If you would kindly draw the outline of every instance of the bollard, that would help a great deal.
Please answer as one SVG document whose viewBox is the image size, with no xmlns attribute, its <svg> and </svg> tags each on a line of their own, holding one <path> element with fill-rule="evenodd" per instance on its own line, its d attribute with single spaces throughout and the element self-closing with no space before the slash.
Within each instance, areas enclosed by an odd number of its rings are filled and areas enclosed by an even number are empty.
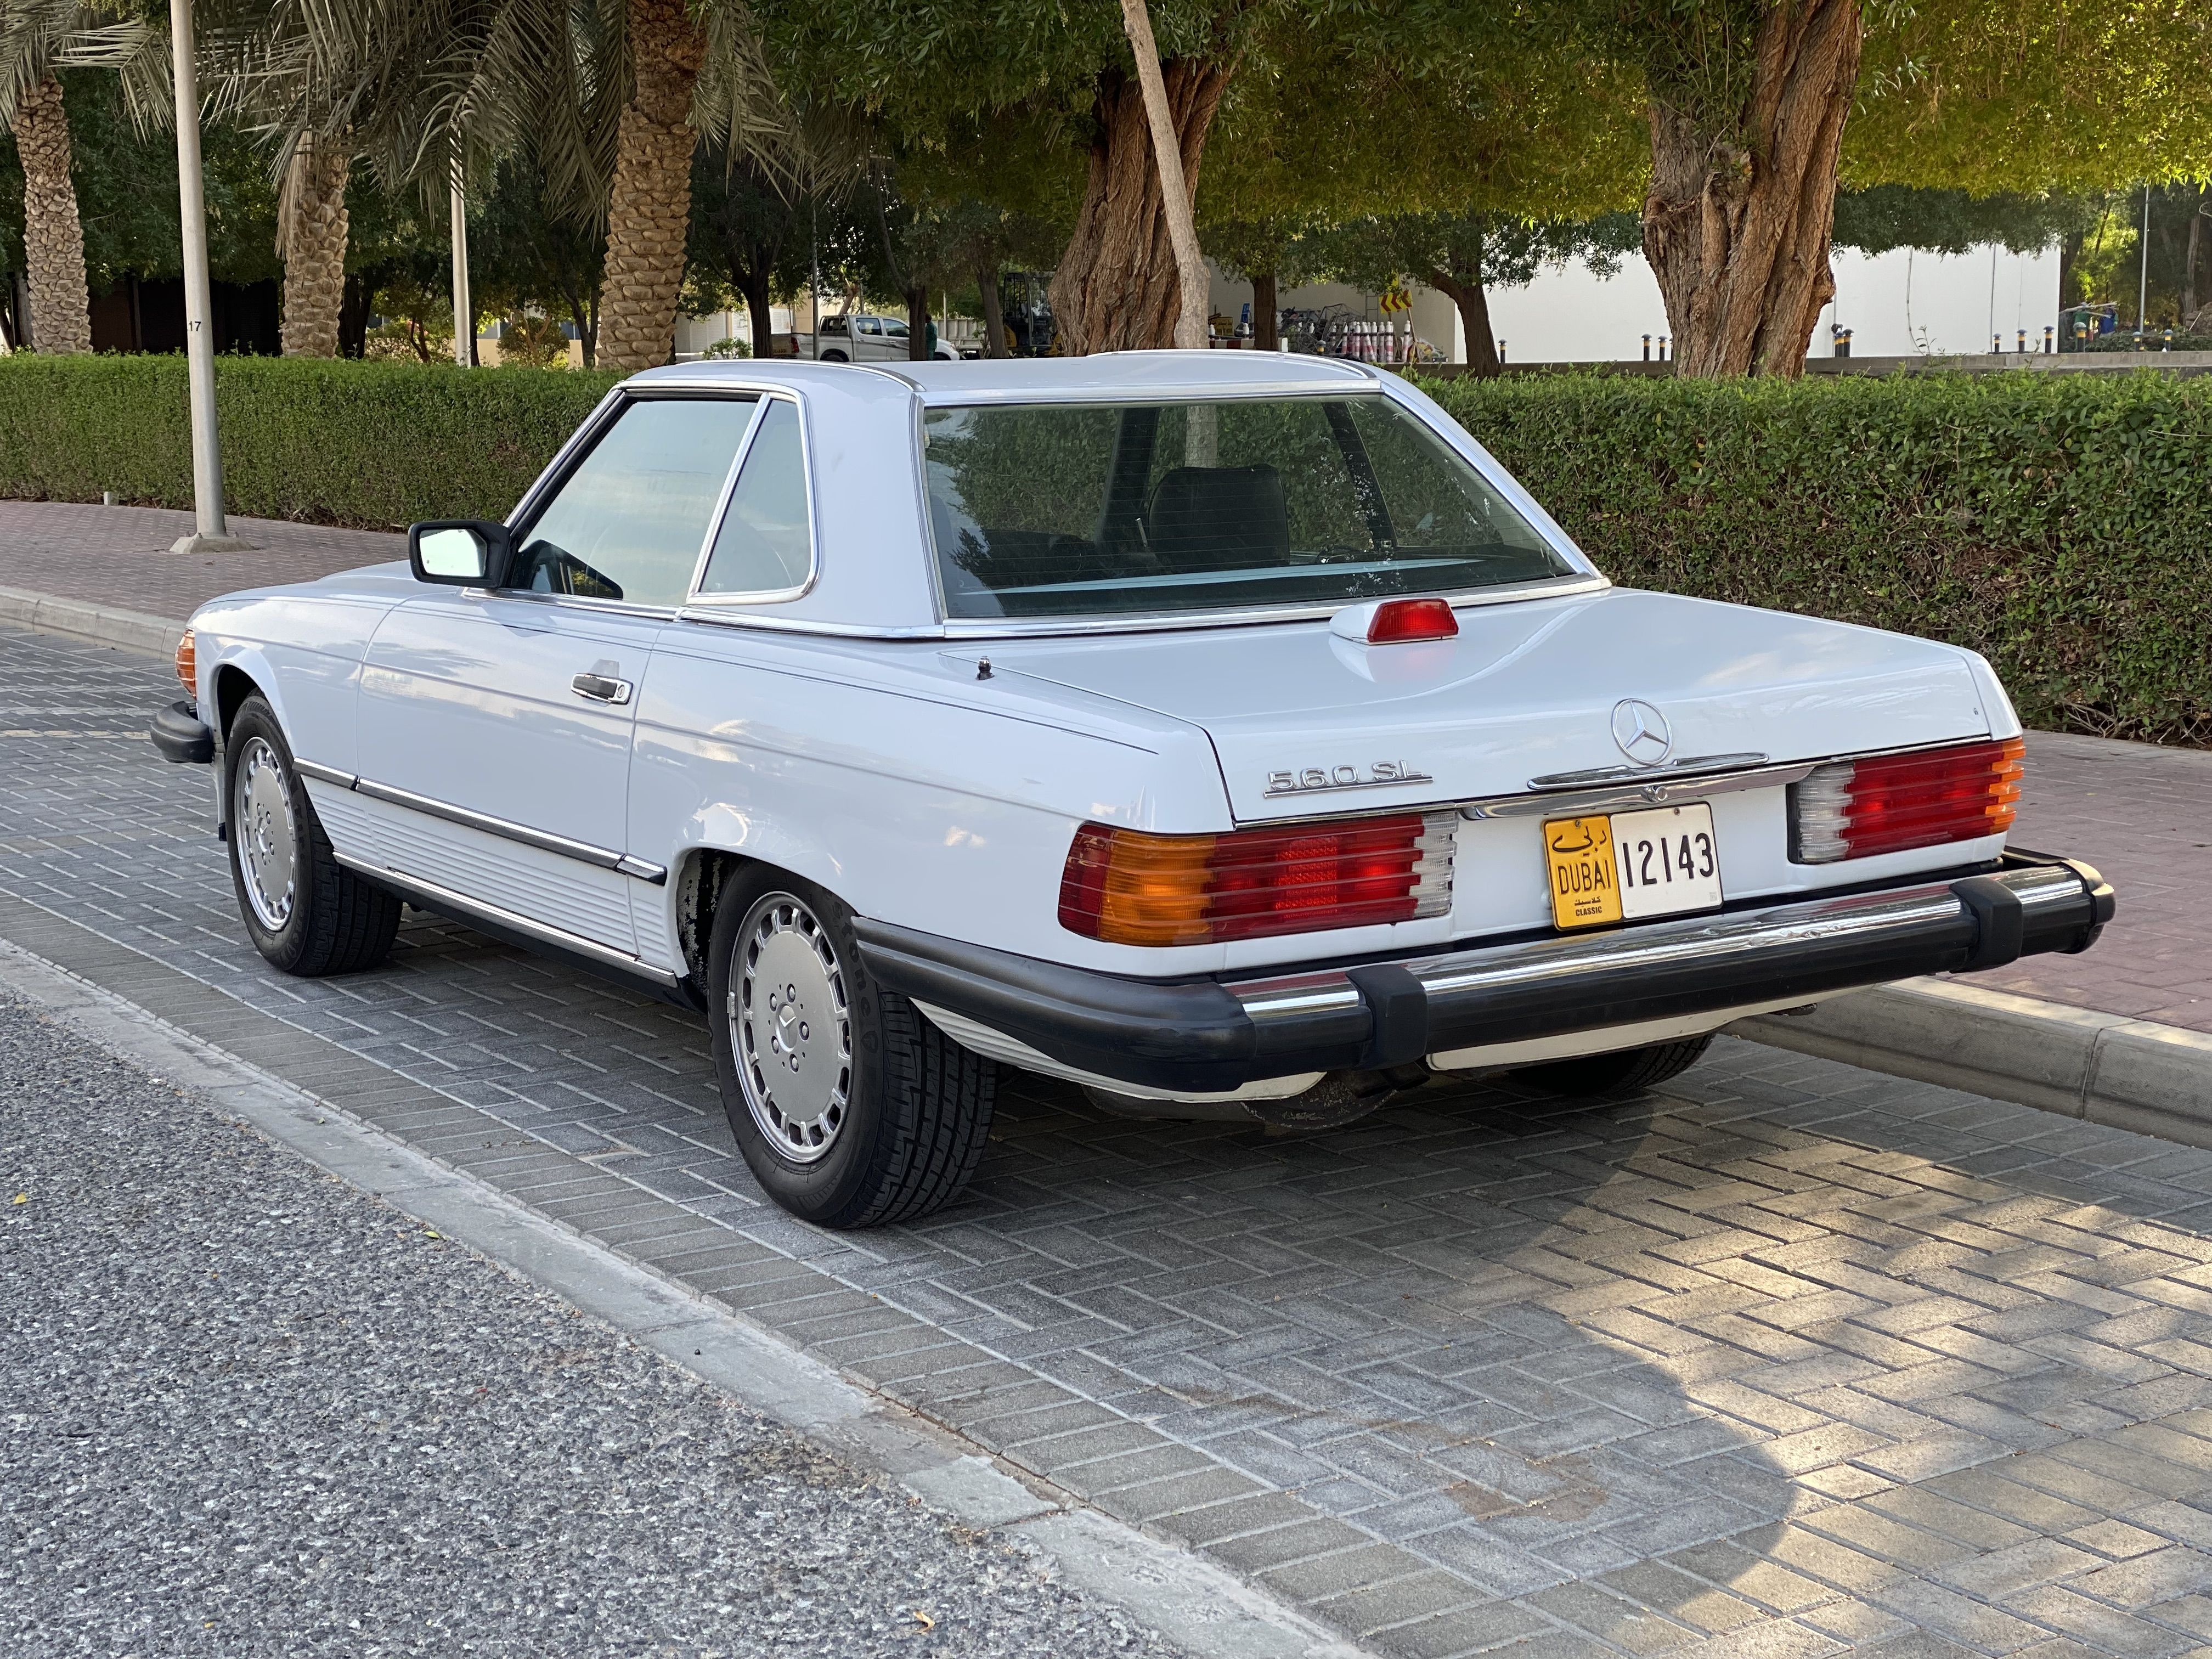
<svg viewBox="0 0 2212 1659">
<path fill-rule="evenodd" d="M 1642 335 L 1642 352 L 1643 361 L 1651 362 L 1652 355 L 1651 348 L 1653 337 L 1648 333 Z"/>
</svg>

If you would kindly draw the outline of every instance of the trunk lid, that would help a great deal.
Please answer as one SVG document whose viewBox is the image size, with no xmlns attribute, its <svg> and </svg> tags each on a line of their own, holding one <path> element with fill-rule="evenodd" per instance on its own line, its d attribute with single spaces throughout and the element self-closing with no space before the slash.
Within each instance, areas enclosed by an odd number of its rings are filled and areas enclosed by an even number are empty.
<svg viewBox="0 0 2212 1659">
<path fill-rule="evenodd" d="M 1983 737 L 2005 714 L 1988 708 L 1966 653 L 1943 644 L 1812 618 L 1632 590 L 1461 610 L 1456 640 L 1370 647 L 1334 637 L 1325 623 L 991 642 L 993 668 L 1112 698 L 1200 725 L 1214 744 L 1236 819 L 1249 822 L 1520 793 L 1536 778 L 1627 764 L 1613 731 L 1616 707 L 1636 699 L 1664 716 L 1674 763 L 1704 756 L 1758 755 L 1777 763 Z"/>
</svg>

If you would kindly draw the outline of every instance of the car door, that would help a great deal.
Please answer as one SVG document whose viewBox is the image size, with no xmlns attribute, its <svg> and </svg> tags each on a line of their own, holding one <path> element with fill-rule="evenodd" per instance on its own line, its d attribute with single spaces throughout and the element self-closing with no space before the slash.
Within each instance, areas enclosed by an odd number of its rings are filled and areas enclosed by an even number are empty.
<svg viewBox="0 0 2212 1659">
<path fill-rule="evenodd" d="M 379 815 L 385 868 L 417 885 L 574 943 L 634 955 L 629 884 L 665 874 L 628 855 L 624 812 L 635 712 L 658 634 L 688 593 L 757 402 L 746 396 L 634 398 L 621 404 L 514 527 L 516 554 L 504 589 L 430 589 L 393 611 L 370 643 L 358 703 L 358 792 Z"/>
</svg>

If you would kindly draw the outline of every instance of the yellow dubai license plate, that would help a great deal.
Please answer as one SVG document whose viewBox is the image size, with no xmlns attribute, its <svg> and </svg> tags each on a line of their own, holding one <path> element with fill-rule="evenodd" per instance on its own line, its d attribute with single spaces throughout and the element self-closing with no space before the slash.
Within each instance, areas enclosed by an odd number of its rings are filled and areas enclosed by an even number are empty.
<svg viewBox="0 0 2212 1659">
<path fill-rule="evenodd" d="M 1718 908 L 1723 900 L 1710 805 L 1699 803 L 1632 812 L 1547 820 L 1543 827 L 1555 925 L 1563 930 Z"/>
</svg>

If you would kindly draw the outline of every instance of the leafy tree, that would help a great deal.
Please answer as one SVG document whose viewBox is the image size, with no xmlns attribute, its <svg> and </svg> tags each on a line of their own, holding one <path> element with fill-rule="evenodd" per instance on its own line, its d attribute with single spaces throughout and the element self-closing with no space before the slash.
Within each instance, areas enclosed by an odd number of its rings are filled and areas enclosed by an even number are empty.
<svg viewBox="0 0 2212 1659">
<path fill-rule="evenodd" d="M 2084 192 L 2130 179 L 2194 177 L 2212 172 L 2212 74 L 2207 74 L 2207 20 L 2199 0 L 2145 9 L 2101 0 L 2057 0 L 2029 9 L 2003 0 L 1551 0 L 1539 13 L 1643 77 L 1651 135 L 1651 182 L 1644 212 L 1645 252 L 1662 289 L 1683 374 L 1799 374 L 1814 319 L 1834 290 L 1829 263 L 1838 180 L 1959 189 L 1985 198 L 2007 191 Z"/>
<path fill-rule="evenodd" d="M 1139 89 L 1118 7 L 1102 4 L 1058 8 L 1001 3 L 979 7 L 946 0 L 862 0 L 827 7 L 805 0 L 759 0 L 755 8 L 781 76 L 826 100 L 848 102 L 880 122 L 896 155 L 953 149 L 980 130 L 1032 134 L 1054 166 L 1081 179 L 1051 290 L 1055 319 L 1065 349 L 1079 352 L 1169 343 L 1181 291 Z M 1152 9 L 1169 108 L 1188 188 L 1198 192 L 1211 125 L 1242 56 L 1261 28 L 1289 15 L 1286 0 L 1167 0 Z"/>
<path fill-rule="evenodd" d="M 512 325 L 523 326 L 533 313 L 564 316 L 574 329 L 586 368 L 597 365 L 604 282 L 605 243 L 589 221 L 561 211 L 541 161 L 532 150 L 525 150 L 502 159 L 494 169 L 491 187 L 470 217 L 470 274 L 476 303 L 497 310 Z"/>
<path fill-rule="evenodd" d="M 1468 362 L 1475 374 L 1496 374 L 1501 367 L 1488 310 L 1489 289 L 1527 285 L 1543 267 L 1580 257 L 1607 275 L 1640 241 L 1640 228 L 1633 214 L 1618 213 L 1588 221 L 1531 221 L 1474 212 L 1396 216 L 1340 227 L 1328 236 L 1323 258 L 1337 275 L 1366 287 L 1381 289 L 1400 276 L 1409 276 L 1452 298 L 1467 337 Z"/>
<path fill-rule="evenodd" d="M 1995 244 L 2018 254 L 2038 252 L 2069 236 L 2078 235 L 2096 221 L 2102 204 L 2094 198 L 2058 194 L 2035 196 L 2011 193 L 1977 198 L 1962 190 L 1919 189 L 1893 184 L 1839 191 L 1836 203 L 1833 242 L 1875 255 L 1904 246 L 1954 254 Z"/>
</svg>

